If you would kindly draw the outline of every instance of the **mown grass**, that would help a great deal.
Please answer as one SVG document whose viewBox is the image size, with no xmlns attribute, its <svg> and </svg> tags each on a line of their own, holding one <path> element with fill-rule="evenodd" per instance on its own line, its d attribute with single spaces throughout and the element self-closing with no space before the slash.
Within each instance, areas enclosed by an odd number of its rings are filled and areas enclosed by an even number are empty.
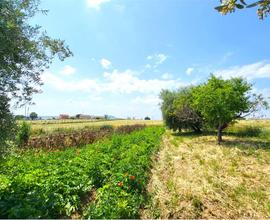
<svg viewBox="0 0 270 220">
<path fill-rule="evenodd" d="M 106 125 L 110 125 L 114 127 L 117 127 L 125 125 L 135 125 L 133 124 L 150 125 L 155 126 L 159 125 L 163 125 L 163 122 L 160 120 L 106 120 L 102 121 L 84 120 L 79 120 L 75 119 L 77 120 L 44 120 L 30 121 L 31 127 L 31 135 L 33 136 L 46 135 L 54 133 L 73 132 L 74 130 L 91 129 L 100 127 Z"/>
<path fill-rule="evenodd" d="M 61 151 L 59 150 L 52 151 L 34 150 L 25 151 L 21 154 L 11 156 L 0 162 L 0 218 L 70 218 L 74 216 L 86 218 L 137 218 L 140 206 L 144 203 L 145 193 L 145 188 L 148 181 L 149 172 L 152 162 L 151 157 L 159 148 L 160 138 L 164 130 L 162 127 L 149 127 L 142 130 L 134 132 L 128 135 L 120 134 L 115 134 L 109 139 L 79 148 L 69 148 Z"/>
<path fill-rule="evenodd" d="M 199 135 L 190 133 L 176 134 L 167 131 L 163 139 L 162 149 L 159 154 L 158 159 L 152 172 L 152 177 L 147 190 L 152 197 L 147 208 L 142 211 L 142 218 L 270 218 L 270 148 L 269 129 L 270 121 L 242 121 L 228 128 L 224 137 L 224 142 L 220 146 L 216 144 L 216 138 L 215 134 L 203 134 Z"/>
</svg>

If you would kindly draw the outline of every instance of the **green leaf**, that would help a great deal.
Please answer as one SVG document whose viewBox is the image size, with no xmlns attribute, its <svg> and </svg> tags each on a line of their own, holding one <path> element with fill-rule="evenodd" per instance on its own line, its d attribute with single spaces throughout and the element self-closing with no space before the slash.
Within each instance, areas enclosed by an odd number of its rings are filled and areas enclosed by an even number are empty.
<svg viewBox="0 0 270 220">
<path fill-rule="evenodd" d="M 221 11 L 227 6 L 223 5 L 221 6 L 219 6 L 215 7 L 216 10 L 220 12 Z"/>
<path fill-rule="evenodd" d="M 243 9 L 244 7 L 244 6 L 240 4 L 238 4 L 234 5 L 239 9 Z"/>
<path fill-rule="evenodd" d="M 247 5 L 244 0 L 240 0 L 240 1 L 243 5 Z"/>
<path fill-rule="evenodd" d="M 251 8 L 256 6 L 263 2 L 264 1 L 260 1 L 253 3 L 247 6 L 247 8 Z"/>
</svg>

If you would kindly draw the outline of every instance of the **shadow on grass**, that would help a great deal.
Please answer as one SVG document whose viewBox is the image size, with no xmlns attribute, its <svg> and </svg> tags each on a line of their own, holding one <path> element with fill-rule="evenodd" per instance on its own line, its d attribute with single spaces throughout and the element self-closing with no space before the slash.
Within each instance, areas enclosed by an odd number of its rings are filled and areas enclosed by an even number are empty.
<svg viewBox="0 0 270 220">
<path fill-rule="evenodd" d="M 199 133 L 199 132 L 186 131 L 184 132 L 176 132 L 172 133 L 173 136 L 180 137 L 193 138 L 203 136 L 216 135 L 216 132 L 214 131 L 204 131 Z"/>
<path fill-rule="evenodd" d="M 228 147 L 233 148 L 231 147 L 237 148 L 242 150 L 253 149 L 259 149 L 270 150 L 270 141 L 265 140 L 254 140 L 242 138 L 238 138 L 234 140 L 226 140 L 222 142 L 221 146 Z"/>
<path fill-rule="evenodd" d="M 227 147 L 234 147 L 238 148 L 242 150 L 255 149 L 259 149 L 270 150 L 270 140 L 268 135 L 266 139 L 266 134 L 262 130 L 252 133 L 249 129 L 246 133 L 245 131 L 239 132 L 231 132 L 229 131 L 223 132 L 223 136 L 224 140 L 221 144 L 220 146 Z M 190 131 L 185 131 L 187 132 L 182 132 L 172 133 L 173 136 L 183 138 L 187 138 L 191 139 L 206 136 L 211 136 L 215 138 L 214 140 L 204 140 L 206 143 L 217 144 L 216 137 L 218 132 L 214 131 L 206 131 L 199 133 L 192 132 Z M 235 139 L 231 140 L 226 139 L 226 135 L 228 137 L 235 137 L 233 138 Z"/>
</svg>

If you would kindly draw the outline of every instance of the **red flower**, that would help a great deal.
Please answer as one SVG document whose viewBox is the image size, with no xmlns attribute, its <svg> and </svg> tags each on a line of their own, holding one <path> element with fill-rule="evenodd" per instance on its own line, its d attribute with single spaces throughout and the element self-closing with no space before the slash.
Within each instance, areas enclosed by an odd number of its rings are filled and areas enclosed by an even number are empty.
<svg viewBox="0 0 270 220">
<path fill-rule="evenodd" d="M 123 182 L 119 182 L 116 184 L 120 187 L 124 186 L 123 185 Z"/>
<path fill-rule="evenodd" d="M 130 178 L 131 180 L 135 180 L 137 178 L 133 175 L 131 175 Z"/>
</svg>

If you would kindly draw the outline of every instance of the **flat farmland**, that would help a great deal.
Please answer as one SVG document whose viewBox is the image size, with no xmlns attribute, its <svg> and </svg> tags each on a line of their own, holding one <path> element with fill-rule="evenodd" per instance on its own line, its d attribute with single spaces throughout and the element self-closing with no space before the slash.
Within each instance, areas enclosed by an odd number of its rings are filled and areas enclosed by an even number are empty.
<svg viewBox="0 0 270 220">
<path fill-rule="evenodd" d="M 46 134 L 61 130 L 74 130 L 99 127 L 106 125 L 110 125 L 114 127 L 117 127 L 125 125 L 132 125 L 137 124 L 151 126 L 159 125 L 163 125 L 163 121 L 159 120 L 101 120 L 81 120 L 75 119 L 77 120 L 72 120 L 68 119 L 70 120 L 38 120 L 32 121 L 30 122 L 32 131 L 33 134 L 46 133 Z"/>
</svg>

